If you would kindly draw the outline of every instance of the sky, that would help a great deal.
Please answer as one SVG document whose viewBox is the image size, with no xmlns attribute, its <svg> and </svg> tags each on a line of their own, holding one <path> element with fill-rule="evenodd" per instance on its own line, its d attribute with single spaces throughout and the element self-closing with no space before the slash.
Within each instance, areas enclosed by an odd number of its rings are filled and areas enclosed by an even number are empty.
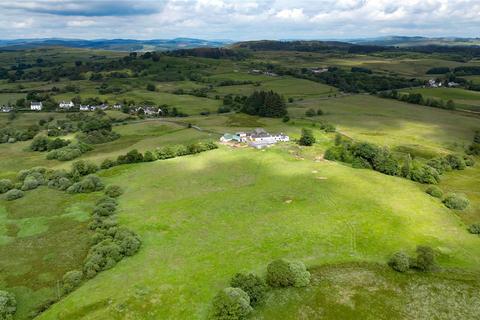
<svg viewBox="0 0 480 320">
<path fill-rule="evenodd" d="M 263 39 L 348 39 L 396 35 L 442 37 L 480 37 L 480 0 L 292 0 L 240 0 L 236 1 L 226 0 L 39 0 L 35 1 L 23 0 L 0 0 L 0 39 L 33 38 L 53 38 L 100 39 L 122 38 L 137 39 L 166 39 L 180 37 L 208 39 L 254 40 Z"/>
</svg>

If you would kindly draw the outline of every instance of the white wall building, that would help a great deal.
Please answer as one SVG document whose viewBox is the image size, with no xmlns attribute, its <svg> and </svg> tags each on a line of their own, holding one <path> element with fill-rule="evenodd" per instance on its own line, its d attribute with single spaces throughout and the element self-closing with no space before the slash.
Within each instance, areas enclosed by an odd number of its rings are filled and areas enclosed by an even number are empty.
<svg viewBox="0 0 480 320">
<path fill-rule="evenodd" d="M 71 101 L 67 102 L 65 101 L 61 101 L 59 104 L 59 108 L 62 109 L 70 109 L 74 107 L 74 103 Z"/>
<path fill-rule="evenodd" d="M 32 101 L 31 104 L 31 110 L 36 111 L 41 111 L 43 107 L 43 106 L 42 102 L 36 102 Z"/>
</svg>

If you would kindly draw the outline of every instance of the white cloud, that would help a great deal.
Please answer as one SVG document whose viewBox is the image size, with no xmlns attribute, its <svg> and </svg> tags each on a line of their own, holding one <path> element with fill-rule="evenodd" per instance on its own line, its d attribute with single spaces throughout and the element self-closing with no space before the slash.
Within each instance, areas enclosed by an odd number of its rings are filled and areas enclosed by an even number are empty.
<svg viewBox="0 0 480 320">
<path fill-rule="evenodd" d="M 93 20 L 85 20 L 82 19 L 78 20 L 71 20 L 67 22 L 67 26 L 72 27 L 89 27 L 94 25 L 97 23 Z"/>
<path fill-rule="evenodd" d="M 99 38 L 164 38 L 182 36 L 242 39 L 323 38 L 373 36 L 386 32 L 409 35 L 446 36 L 478 36 L 480 21 L 480 0 L 295 0 L 198 0 L 165 0 L 161 1 L 135 0 L 48 0 L 22 1 L 0 0 L 0 21 L 16 21 L 11 24 L 0 24 L 0 38 L 12 38 L 27 34 L 31 37 L 47 37 L 51 36 Z"/>
<path fill-rule="evenodd" d="M 293 9 L 285 9 L 280 11 L 275 15 L 277 18 L 289 20 L 298 21 L 306 18 L 303 12 L 303 9 L 295 8 Z"/>
</svg>

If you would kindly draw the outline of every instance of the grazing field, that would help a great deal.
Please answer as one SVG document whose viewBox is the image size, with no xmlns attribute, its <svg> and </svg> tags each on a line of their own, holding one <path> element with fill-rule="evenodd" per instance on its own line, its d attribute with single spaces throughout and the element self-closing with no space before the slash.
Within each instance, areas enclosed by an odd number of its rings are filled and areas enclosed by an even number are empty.
<svg viewBox="0 0 480 320">
<path fill-rule="evenodd" d="M 441 252 L 439 260 L 442 267 L 461 267 L 477 271 L 480 264 L 479 256 L 478 237 L 468 234 L 460 220 L 438 201 L 428 196 L 418 184 L 400 178 L 390 177 L 368 170 L 355 170 L 338 163 L 316 162 L 305 154 L 304 160 L 294 154 L 303 152 L 294 146 L 263 151 L 224 148 L 204 154 L 146 164 L 120 167 L 106 171 L 102 176 L 110 183 L 121 185 L 126 191 L 120 202 L 120 214 L 121 222 L 141 235 L 145 245 L 139 254 L 122 262 L 115 268 L 90 281 L 42 315 L 39 319 L 98 319 L 139 317 L 144 318 L 203 318 L 207 314 L 211 299 L 218 289 L 225 287 L 233 274 L 240 271 L 253 271 L 263 274 L 266 266 L 272 259 L 283 257 L 301 259 L 309 265 L 354 261 L 366 261 L 383 263 L 392 252 L 403 249 L 411 252 L 418 243 L 428 244 Z M 341 192 L 348 186 L 349 193 Z"/>
<path fill-rule="evenodd" d="M 476 111 L 480 111 L 480 92 L 476 91 L 467 90 L 459 88 L 423 88 L 419 89 L 405 90 L 405 92 L 421 93 L 423 97 L 438 98 L 446 101 L 448 100 L 452 100 L 458 105 L 457 108 L 460 109 L 464 109 Z"/>
<path fill-rule="evenodd" d="M 477 306 L 480 300 L 479 290 L 480 280 L 476 274 L 454 272 L 450 271 L 425 275 L 412 274 L 406 275 L 399 274 L 385 266 L 374 264 L 344 264 L 342 265 L 328 265 L 312 269 L 312 287 L 305 289 L 289 289 L 287 294 L 282 290 L 278 290 L 269 296 L 267 302 L 267 307 L 259 310 L 251 317 L 254 319 L 371 319 L 373 314 L 375 318 L 406 319 L 454 319 L 460 317 L 464 319 L 475 319 L 478 313 Z"/>
<path fill-rule="evenodd" d="M 459 151 L 472 141 L 473 133 L 479 126 L 479 120 L 474 117 L 462 115 L 456 112 L 416 105 L 364 95 L 356 95 L 325 100 L 323 99 L 311 99 L 295 103 L 290 112 L 297 116 L 304 116 L 304 112 L 309 108 L 315 109 L 319 108 L 324 111 L 326 115 L 313 117 L 313 120 L 327 120 L 337 125 L 340 132 L 359 140 L 371 141 L 379 144 L 393 147 L 406 146 L 422 149 L 430 149 L 434 152 L 444 152 Z"/>
</svg>

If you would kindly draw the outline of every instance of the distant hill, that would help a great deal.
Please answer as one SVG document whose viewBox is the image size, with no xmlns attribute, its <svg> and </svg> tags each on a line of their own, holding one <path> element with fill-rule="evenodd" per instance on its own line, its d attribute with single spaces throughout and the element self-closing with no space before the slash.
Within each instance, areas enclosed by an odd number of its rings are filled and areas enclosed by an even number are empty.
<svg viewBox="0 0 480 320">
<path fill-rule="evenodd" d="M 161 39 L 145 40 L 123 39 L 99 39 L 91 40 L 73 39 L 49 38 L 47 39 L 26 39 L 4 40 L 0 40 L 0 48 L 14 50 L 18 50 L 41 47 L 58 46 L 76 48 L 119 51 L 163 51 L 181 49 L 187 49 L 207 47 L 222 47 L 232 42 L 225 40 L 214 41 L 189 38 Z"/>
<path fill-rule="evenodd" d="M 429 46 L 431 45 L 446 46 L 480 46 L 480 38 L 466 38 L 444 37 L 433 38 L 416 36 L 415 37 L 401 36 L 386 36 L 386 37 L 359 39 L 346 40 L 347 42 L 355 44 L 364 45 L 392 46 L 401 47 Z"/>
</svg>

